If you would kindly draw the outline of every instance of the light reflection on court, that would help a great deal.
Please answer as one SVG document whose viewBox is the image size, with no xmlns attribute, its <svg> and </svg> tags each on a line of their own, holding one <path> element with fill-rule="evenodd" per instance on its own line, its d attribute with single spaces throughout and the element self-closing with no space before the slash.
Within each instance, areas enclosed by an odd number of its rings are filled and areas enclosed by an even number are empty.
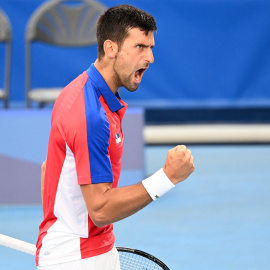
<svg viewBox="0 0 270 270">
<path fill-rule="evenodd" d="M 115 224 L 114 228 L 117 240 L 116 245 L 138 248 L 152 254 L 164 261 L 173 270 L 211 269 L 228 270 L 252 269 L 261 270 L 269 269 L 270 261 L 270 196 L 270 145 L 246 145 L 196 146 L 189 146 L 193 153 L 196 167 L 194 174 L 158 201 L 153 203 L 135 215 Z M 1 205 L 0 210 L 0 232 L 28 242 L 35 243 L 38 231 L 38 227 L 42 217 L 41 205 L 11 206 Z M 27 270 L 36 269 L 33 256 L 0 246 L 0 269 L 7 270 Z M 171 146 L 153 147 L 145 147 L 145 158 L 147 174 L 151 174 L 162 166 L 165 160 L 167 151 Z"/>
</svg>

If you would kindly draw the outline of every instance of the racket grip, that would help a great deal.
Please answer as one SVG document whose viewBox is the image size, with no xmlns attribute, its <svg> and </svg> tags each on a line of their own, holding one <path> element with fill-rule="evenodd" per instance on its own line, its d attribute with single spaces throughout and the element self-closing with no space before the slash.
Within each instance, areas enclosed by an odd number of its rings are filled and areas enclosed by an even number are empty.
<svg viewBox="0 0 270 270">
<path fill-rule="evenodd" d="M 35 245 L 27 242 L 10 237 L 2 234 L 0 234 L 0 244 L 7 247 L 18 250 L 19 251 L 33 255 L 37 254 L 36 253 L 36 249 Z"/>
</svg>

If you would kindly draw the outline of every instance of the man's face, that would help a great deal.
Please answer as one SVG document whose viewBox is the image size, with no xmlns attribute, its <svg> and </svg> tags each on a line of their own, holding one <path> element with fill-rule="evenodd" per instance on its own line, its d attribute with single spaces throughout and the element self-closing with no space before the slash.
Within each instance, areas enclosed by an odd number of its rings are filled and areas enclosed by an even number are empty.
<svg viewBox="0 0 270 270">
<path fill-rule="evenodd" d="M 129 34 L 123 43 L 121 48 L 118 52 L 115 59 L 114 68 L 116 83 L 119 87 L 123 86 L 127 89 L 132 92 L 137 90 L 142 79 L 143 74 L 149 66 L 150 63 L 153 63 L 154 59 L 153 55 L 152 50 L 155 44 L 154 41 L 154 35 L 153 31 L 149 31 L 147 36 L 144 31 L 142 31 L 137 28 L 129 29 Z"/>
</svg>

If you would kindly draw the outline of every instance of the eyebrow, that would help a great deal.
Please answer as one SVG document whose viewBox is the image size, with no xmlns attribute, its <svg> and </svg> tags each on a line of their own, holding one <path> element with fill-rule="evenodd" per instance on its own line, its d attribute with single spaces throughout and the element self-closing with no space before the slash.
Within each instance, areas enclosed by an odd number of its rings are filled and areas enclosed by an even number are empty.
<svg viewBox="0 0 270 270">
<path fill-rule="evenodd" d="M 155 47 L 155 45 L 151 45 L 151 46 L 140 43 L 136 44 L 136 46 L 140 45 L 141 46 L 145 48 L 146 48 L 150 47 L 151 49 Z"/>
</svg>

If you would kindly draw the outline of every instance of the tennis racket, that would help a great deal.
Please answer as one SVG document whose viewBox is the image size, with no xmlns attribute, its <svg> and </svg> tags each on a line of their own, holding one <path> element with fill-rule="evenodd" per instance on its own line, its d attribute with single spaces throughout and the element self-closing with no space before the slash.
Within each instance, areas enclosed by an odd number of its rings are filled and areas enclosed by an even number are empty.
<svg viewBox="0 0 270 270">
<path fill-rule="evenodd" d="M 117 247 L 118 253 L 119 251 L 121 270 L 170 270 L 162 261 L 152 255 L 149 254 L 140 250 L 130 248 L 122 247 Z"/>
<path fill-rule="evenodd" d="M 119 254 L 120 260 L 121 270 L 170 270 L 162 261 L 155 257 L 147 253 L 140 250 L 130 248 L 122 247 L 117 247 Z M 0 234 L 0 245 L 2 245 L 26 253 L 33 255 L 37 254 L 36 253 L 36 247 L 35 245 L 15 238 Z"/>
</svg>

